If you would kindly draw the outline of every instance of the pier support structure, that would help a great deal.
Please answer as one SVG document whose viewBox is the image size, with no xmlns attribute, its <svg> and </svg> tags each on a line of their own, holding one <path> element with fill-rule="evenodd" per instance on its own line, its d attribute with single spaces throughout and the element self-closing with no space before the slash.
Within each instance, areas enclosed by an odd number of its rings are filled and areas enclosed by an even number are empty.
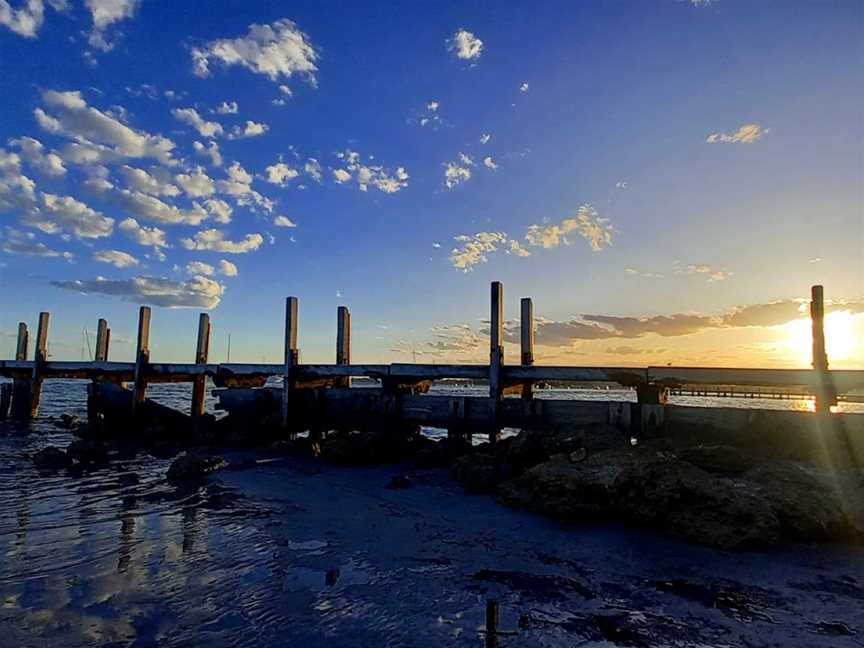
<svg viewBox="0 0 864 648">
<path fill-rule="evenodd" d="M 291 296 L 286 299 L 285 334 L 282 406 L 282 429 L 288 429 L 289 423 L 289 403 L 294 380 L 294 369 L 299 363 L 299 353 L 297 345 L 298 333 L 298 297 Z"/>
<path fill-rule="evenodd" d="M 339 306 L 337 310 L 337 328 L 336 351 L 336 365 L 343 366 L 351 364 L 351 317 L 349 309 L 345 306 Z M 344 387 L 346 388 L 350 386 L 350 377 L 338 378 L 333 385 L 336 387 Z"/>
<path fill-rule="evenodd" d="M 830 413 L 830 408 L 837 403 L 836 393 L 830 377 L 824 328 L 824 290 L 822 285 L 813 285 L 811 289 L 811 300 L 810 309 L 812 332 L 812 365 L 819 378 L 815 396 L 815 409 L 817 413 Z"/>
<path fill-rule="evenodd" d="M 492 444 L 497 440 L 499 433 L 500 410 L 502 405 L 503 389 L 502 381 L 504 354 L 503 340 L 504 336 L 503 325 L 503 285 L 500 281 L 491 282 L 490 348 L 489 386 L 490 392 L 490 422 L 489 439 Z"/>
<path fill-rule="evenodd" d="M 531 298 L 522 298 L 520 304 L 520 320 L 521 366 L 533 366 L 534 362 L 534 350 L 535 336 L 533 310 L 533 303 Z M 522 393 L 521 395 L 523 400 L 533 400 L 533 386 L 531 382 L 525 382 L 522 386 Z"/>
<path fill-rule="evenodd" d="M 24 378 L 17 377 L 13 378 L 11 413 L 12 418 L 25 421 L 28 417 L 28 408 L 30 401 L 30 381 Z M 29 342 L 29 331 L 26 323 L 22 322 L 18 325 L 18 330 L 15 361 L 26 361 L 28 352 Z"/>
<path fill-rule="evenodd" d="M 206 365 L 208 361 L 210 341 L 210 334 L 211 328 L 209 315 L 203 312 L 199 316 L 199 322 L 195 356 L 195 365 Z M 191 406 L 191 415 L 194 419 L 204 414 L 205 406 L 206 380 L 206 375 L 202 374 L 195 377 L 193 381 L 192 399 Z"/>
<path fill-rule="evenodd" d="M 139 312 L 134 375 L 134 383 L 132 405 L 133 415 L 136 407 L 144 402 L 146 397 L 147 381 L 146 373 L 150 360 L 150 347 L 149 343 L 151 314 L 151 309 L 146 306 L 141 306 Z"/>
<path fill-rule="evenodd" d="M 30 400 L 28 414 L 28 418 L 35 418 L 38 414 L 43 378 L 41 373 L 48 356 L 47 348 L 48 328 L 50 316 L 48 312 L 41 312 L 39 316 L 36 341 L 34 352 L 34 362 L 30 387 Z"/>
</svg>

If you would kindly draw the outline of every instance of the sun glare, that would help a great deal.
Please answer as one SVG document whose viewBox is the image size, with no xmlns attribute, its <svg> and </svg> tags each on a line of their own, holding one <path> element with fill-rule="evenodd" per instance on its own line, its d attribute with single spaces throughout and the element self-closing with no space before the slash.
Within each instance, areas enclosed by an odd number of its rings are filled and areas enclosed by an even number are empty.
<svg viewBox="0 0 864 648">
<path fill-rule="evenodd" d="M 829 362 L 839 360 L 845 360 L 853 356 L 857 349 L 858 343 L 855 328 L 855 316 L 847 310 L 828 314 L 824 319 L 827 355 Z M 800 319 L 784 324 L 785 340 L 788 351 L 798 364 L 809 366 L 812 361 L 812 344 L 811 321 L 807 319 Z"/>
</svg>

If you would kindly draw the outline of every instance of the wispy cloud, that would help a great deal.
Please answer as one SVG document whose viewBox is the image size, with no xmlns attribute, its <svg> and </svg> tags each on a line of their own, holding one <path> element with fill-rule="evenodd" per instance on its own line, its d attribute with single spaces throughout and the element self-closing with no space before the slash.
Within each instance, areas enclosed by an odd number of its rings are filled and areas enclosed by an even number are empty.
<svg viewBox="0 0 864 648">
<path fill-rule="evenodd" d="M 112 265 L 118 268 L 126 268 L 140 264 L 138 259 L 132 255 L 118 250 L 104 250 L 102 251 L 97 251 L 92 254 L 92 259 L 95 261 Z"/>
<path fill-rule="evenodd" d="M 218 305 L 224 293 L 224 286 L 218 282 L 203 276 L 196 276 L 183 282 L 160 277 L 138 276 L 130 279 L 113 280 L 102 277 L 86 280 L 67 280 L 50 282 L 52 286 L 85 294 L 100 294 L 118 297 L 126 301 L 170 308 L 197 308 L 212 309 Z"/>
<path fill-rule="evenodd" d="M 197 232 L 194 237 L 181 239 L 181 243 L 187 250 L 205 250 L 236 254 L 247 253 L 258 249 L 264 241 L 263 236 L 258 233 L 247 234 L 242 240 L 234 241 L 225 238 L 225 233 L 216 229 L 210 229 Z"/>
<path fill-rule="evenodd" d="M 370 162 L 363 162 L 359 153 L 349 149 L 343 152 L 337 153 L 336 157 L 341 161 L 342 167 L 333 170 L 333 175 L 336 182 L 342 184 L 349 182 L 353 179 L 361 191 L 366 192 L 370 186 L 375 188 L 384 193 L 391 194 L 399 191 L 408 185 L 409 176 L 405 168 L 401 166 L 392 171 L 380 165 L 371 163 L 372 157 L 369 158 Z"/>
<path fill-rule="evenodd" d="M 712 133 L 707 136 L 706 142 L 710 144 L 721 143 L 741 143 L 748 144 L 753 143 L 760 139 L 768 130 L 757 124 L 744 124 L 735 132 L 730 134 L 719 132 Z"/>
</svg>

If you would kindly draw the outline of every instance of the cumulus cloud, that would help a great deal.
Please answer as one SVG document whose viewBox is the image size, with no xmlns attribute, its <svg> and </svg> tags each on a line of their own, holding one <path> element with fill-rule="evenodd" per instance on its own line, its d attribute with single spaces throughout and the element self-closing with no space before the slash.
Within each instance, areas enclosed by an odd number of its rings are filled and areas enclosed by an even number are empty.
<svg viewBox="0 0 864 648">
<path fill-rule="evenodd" d="M 293 228 L 297 226 L 291 219 L 283 215 L 279 215 L 274 218 L 273 224 L 280 227 Z"/>
<path fill-rule="evenodd" d="M 269 129 L 268 125 L 261 123 L 257 123 L 248 119 L 243 126 L 235 126 L 227 138 L 233 140 L 250 138 L 260 136 L 266 133 Z"/>
<path fill-rule="evenodd" d="M 408 185 L 409 175 L 404 167 L 397 167 L 395 171 L 391 171 L 382 166 L 362 162 L 360 154 L 350 149 L 335 155 L 341 160 L 344 168 L 338 168 L 333 171 L 334 178 L 339 184 L 349 182 L 353 178 L 357 183 L 360 190 L 365 192 L 371 186 L 385 193 L 390 194 L 397 192 Z"/>
<path fill-rule="evenodd" d="M 486 156 L 483 160 L 484 166 L 492 170 L 498 170 L 498 164 L 494 162 L 493 158 L 490 156 Z"/>
<path fill-rule="evenodd" d="M 526 81 L 521 84 L 519 88 L 520 92 L 525 93 L 529 91 L 529 83 Z"/>
<path fill-rule="evenodd" d="M 237 161 L 226 169 L 227 179 L 218 181 L 217 187 L 220 192 L 230 195 L 240 206 L 250 206 L 254 205 L 262 207 L 266 212 L 272 212 L 274 206 L 273 202 L 252 188 L 253 177 Z"/>
<path fill-rule="evenodd" d="M 170 308 L 195 308 L 212 309 L 218 305 L 224 292 L 224 286 L 216 281 L 202 276 L 196 276 L 183 282 L 165 278 L 142 276 L 138 276 L 130 279 L 116 280 L 99 277 L 89 280 L 77 280 L 51 281 L 52 286 L 85 294 L 100 294 L 118 297 L 126 301 Z"/>
<path fill-rule="evenodd" d="M 530 252 L 523 247 L 519 241 L 509 238 L 504 232 L 479 232 L 471 236 L 462 235 L 453 238 L 462 244 L 451 251 L 450 258 L 451 263 L 455 268 L 464 272 L 470 272 L 476 265 L 488 262 L 488 254 L 502 250 L 506 253 L 521 257 L 530 256 Z"/>
<path fill-rule="evenodd" d="M 213 138 L 223 135 L 224 129 L 220 123 L 213 121 L 213 122 L 205 120 L 194 108 L 176 108 L 171 111 L 173 116 L 179 121 L 188 125 L 195 129 L 202 137 Z"/>
<path fill-rule="evenodd" d="M 200 198 L 210 196 L 214 194 L 216 189 L 214 182 L 206 173 L 203 168 L 199 166 L 193 172 L 185 174 L 179 174 L 174 177 L 176 181 L 187 195 L 191 198 Z"/>
<path fill-rule="evenodd" d="M 172 183 L 170 174 L 161 169 L 152 174 L 142 169 L 124 165 L 119 170 L 125 181 L 127 187 L 135 191 L 155 196 L 177 196 L 181 191 Z"/>
<path fill-rule="evenodd" d="M 32 208 L 35 204 L 37 199 L 35 182 L 23 174 L 21 168 L 21 159 L 19 155 L 0 148 L 0 212 L 10 210 L 23 210 Z"/>
<path fill-rule="evenodd" d="M 206 209 L 196 202 L 190 209 L 182 209 L 174 205 L 169 204 L 153 196 L 137 191 L 124 189 L 115 193 L 111 198 L 112 202 L 125 212 L 137 218 L 165 225 L 198 225 L 209 216 Z"/>
<path fill-rule="evenodd" d="M 598 251 L 612 244 L 612 235 L 613 231 L 606 218 L 601 218 L 591 205 L 586 204 L 579 207 L 575 216 L 564 220 L 557 224 L 547 225 L 534 224 L 529 227 L 525 237 L 530 245 L 546 248 L 553 248 L 562 244 L 571 245 L 568 234 L 576 234 L 587 240 L 592 250 Z"/>
<path fill-rule="evenodd" d="M 212 165 L 218 167 L 223 165 L 223 159 L 218 144 L 211 140 L 206 146 L 200 142 L 196 141 L 192 144 L 194 149 L 198 155 L 210 158 Z"/>
<path fill-rule="evenodd" d="M 736 132 L 727 134 L 728 133 L 717 132 L 709 134 L 705 141 L 710 144 L 721 143 L 741 143 L 748 144 L 753 143 L 760 139 L 768 130 L 757 124 L 744 124 Z"/>
<path fill-rule="evenodd" d="M 304 171 L 316 182 L 320 184 L 322 181 L 322 168 L 320 162 L 314 158 L 309 158 L 304 166 Z"/>
<path fill-rule="evenodd" d="M 7 227 L 4 234 L 1 238 L 0 248 L 4 253 L 22 255 L 46 257 L 59 257 L 60 253 L 37 240 L 35 235 L 31 232 L 24 232 Z"/>
<path fill-rule="evenodd" d="M 32 207 L 22 217 L 22 222 L 29 226 L 37 228 L 49 234 L 71 233 L 80 238 L 100 238 L 109 236 L 113 230 L 114 220 L 89 207 L 84 203 L 70 196 L 63 196 L 41 192 L 39 204 Z"/>
<path fill-rule="evenodd" d="M 227 260 L 223 259 L 218 262 L 218 269 L 219 273 L 225 276 L 233 277 L 238 275 L 238 267 L 233 263 Z"/>
<path fill-rule="evenodd" d="M 239 110 L 238 102 L 234 101 L 228 102 L 224 100 L 216 109 L 217 114 L 237 114 Z"/>
<path fill-rule="evenodd" d="M 186 264 L 186 273 L 193 275 L 205 275 L 210 276 L 215 273 L 215 269 L 212 265 L 198 261 L 194 261 Z"/>
<path fill-rule="evenodd" d="M 42 143 L 35 139 L 30 137 L 23 137 L 15 139 L 10 139 L 8 144 L 19 148 L 21 152 L 21 158 L 28 164 L 39 172 L 47 176 L 56 177 L 65 175 L 67 172 L 62 159 L 56 152 L 46 152 Z"/>
<path fill-rule="evenodd" d="M 46 109 L 37 108 L 33 111 L 41 129 L 56 135 L 61 135 L 73 140 L 63 148 L 63 160 L 80 164 L 94 164 L 119 161 L 130 158 L 152 158 L 170 167 L 177 163 L 172 157 L 175 143 L 160 135 L 154 135 L 132 128 L 114 116 L 89 106 L 78 90 L 61 92 L 50 90 L 41 93 Z"/>
<path fill-rule="evenodd" d="M 485 133 L 480 136 L 479 141 L 480 143 L 484 145 L 488 143 L 491 139 L 491 134 Z"/>
<path fill-rule="evenodd" d="M 675 274 L 692 274 L 705 276 L 709 283 L 724 281 L 733 275 L 734 273 L 723 268 L 716 268 L 704 263 L 692 264 L 683 267 L 676 263 L 674 267 Z"/>
<path fill-rule="evenodd" d="M 97 262 L 110 264 L 118 268 L 124 268 L 138 265 L 138 259 L 132 255 L 118 250 L 105 250 L 101 251 L 97 251 L 92 254 L 92 259 Z"/>
<path fill-rule="evenodd" d="M 454 35 L 446 41 L 446 46 L 449 51 L 454 53 L 459 59 L 471 61 L 475 61 L 479 59 L 483 50 L 484 45 L 482 41 L 471 32 L 463 28 L 454 33 Z"/>
<path fill-rule="evenodd" d="M 288 80 L 295 75 L 305 77 L 308 82 L 314 86 L 316 81 L 318 53 L 306 34 L 301 31 L 295 23 L 287 19 L 282 19 L 270 24 L 250 25 L 247 35 L 232 39 L 218 39 L 192 49 L 193 69 L 198 76 L 210 76 L 212 63 L 227 66 L 239 65 L 257 74 L 263 75 L 275 82 L 283 79 Z"/>
<path fill-rule="evenodd" d="M 288 182 L 299 176 L 299 171 L 282 162 L 279 162 L 266 168 L 267 182 L 281 186 L 287 186 Z"/>
<path fill-rule="evenodd" d="M 222 224 L 230 223 L 233 210 L 228 203 L 220 199 L 212 198 L 204 201 L 204 206 L 211 218 L 215 221 Z"/>
<path fill-rule="evenodd" d="M 194 237 L 181 239 L 181 244 L 188 250 L 205 250 L 236 254 L 247 253 L 258 249 L 264 241 L 263 236 L 257 233 L 249 234 L 240 241 L 232 241 L 224 238 L 226 233 L 216 229 L 210 229 L 197 232 Z"/>
<path fill-rule="evenodd" d="M 472 175 L 471 167 L 475 165 L 471 157 L 463 153 L 459 153 L 457 160 L 443 163 L 444 169 L 444 184 L 447 189 L 451 189 L 471 179 Z"/>
<path fill-rule="evenodd" d="M 107 39 L 106 34 L 110 27 L 116 23 L 133 17 L 140 3 L 140 0 L 85 0 L 85 4 L 92 14 L 93 27 L 88 38 L 89 46 L 102 51 L 110 51 L 115 44 Z"/>
<path fill-rule="evenodd" d="M 134 218 L 129 217 L 119 223 L 118 228 L 127 236 L 134 241 L 143 246 L 158 248 L 167 247 L 166 232 L 156 227 L 148 227 L 140 225 Z"/>
<path fill-rule="evenodd" d="M 11 6 L 8 0 L 0 0 L 0 24 L 8 28 L 18 35 L 29 38 L 35 38 L 44 21 L 44 14 L 45 2 L 41 0 L 25 0 L 19 4 L 23 5 L 16 9 Z M 66 9 L 67 5 L 66 0 L 48 0 L 48 4 L 56 10 L 61 11 Z"/>
</svg>

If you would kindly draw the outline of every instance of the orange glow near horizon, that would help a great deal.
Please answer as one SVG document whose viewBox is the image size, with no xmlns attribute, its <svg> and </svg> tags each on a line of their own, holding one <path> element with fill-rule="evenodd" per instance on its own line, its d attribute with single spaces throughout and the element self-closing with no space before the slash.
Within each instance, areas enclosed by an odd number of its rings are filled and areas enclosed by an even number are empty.
<svg viewBox="0 0 864 648">
<path fill-rule="evenodd" d="M 859 345 L 855 328 L 855 316 L 846 310 L 827 314 L 824 321 L 826 344 L 826 350 L 829 361 L 840 361 L 848 359 L 855 355 Z M 789 353 L 799 364 L 809 366 L 812 362 L 812 332 L 810 319 L 798 319 L 783 325 L 786 346 Z"/>
</svg>

